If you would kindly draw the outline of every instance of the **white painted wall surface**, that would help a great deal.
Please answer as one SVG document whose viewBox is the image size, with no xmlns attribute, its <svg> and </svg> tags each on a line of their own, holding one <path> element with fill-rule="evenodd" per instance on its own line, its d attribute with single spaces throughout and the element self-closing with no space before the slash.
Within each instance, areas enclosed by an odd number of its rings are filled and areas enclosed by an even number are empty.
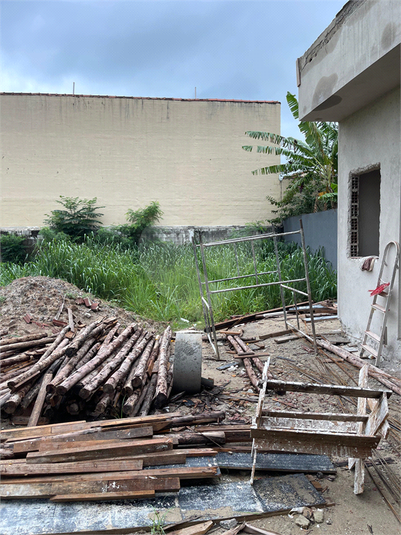
<svg viewBox="0 0 401 535">
<path fill-rule="evenodd" d="M 349 234 L 349 175 L 379 162 L 381 175 L 380 252 L 381 257 L 387 242 L 394 240 L 401 243 L 401 175 L 400 88 L 385 96 L 376 103 L 361 110 L 340 123 L 339 134 L 339 155 L 338 250 L 338 292 L 339 316 L 346 330 L 354 336 L 361 338 L 366 328 L 372 300 L 368 291 L 375 288 L 381 261 L 376 261 L 373 272 L 360 271 L 364 259 L 350 258 L 348 242 Z M 384 358 L 401 363 L 401 318 L 400 273 L 398 273 L 391 303 L 391 309 L 388 322 L 388 336 L 389 344 L 384 350 Z M 379 332 L 376 324 L 374 332 Z M 375 312 L 375 317 L 380 318 L 379 314 Z"/>
<path fill-rule="evenodd" d="M 45 215 L 60 207 L 56 202 L 60 195 L 84 198 L 98 197 L 98 205 L 105 205 L 103 223 L 107 225 L 124 223 L 126 210 L 146 207 L 151 201 L 158 201 L 165 215 L 159 225 L 240 225 L 271 217 L 271 207 L 266 198 L 268 194 L 280 199 L 280 184 L 276 175 L 266 176 L 251 175 L 251 171 L 259 167 L 279 163 L 279 157 L 245 152 L 242 146 L 253 142 L 243 133 L 247 130 L 259 130 L 280 133 L 280 103 L 273 102 L 212 101 L 57 95 L 1 94 L 1 204 L 0 227 L 42 226 Z"/>
</svg>

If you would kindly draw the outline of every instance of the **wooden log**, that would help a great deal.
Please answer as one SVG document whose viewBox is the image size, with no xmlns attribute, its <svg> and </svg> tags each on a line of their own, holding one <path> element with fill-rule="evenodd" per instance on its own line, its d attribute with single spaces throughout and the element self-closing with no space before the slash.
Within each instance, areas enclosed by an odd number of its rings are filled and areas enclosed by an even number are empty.
<svg viewBox="0 0 401 535">
<path fill-rule="evenodd" d="M 4 411 L 9 414 L 13 414 L 17 408 L 20 404 L 23 398 L 32 386 L 33 382 L 32 381 L 24 384 L 18 391 L 14 392 L 6 402 L 3 407 Z"/>
<path fill-rule="evenodd" d="M 9 381 L 8 384 L 9 388 L 13 391 L 18 389 L 27 382 L 33 379 L 48 368 L 52 363 L 64 356 L 69 343 L 68 339 L 64 339 L 54 351 L 45 359 L 41 358 L 34 366 L 20 376 L 16 378 Z"/>
<path fill-rule="evenodd" d="M 12 393 L 10 390 L 7 394 L 6 392 L 1 398 L 0 396 L 0 409 L 3 409 L 4 405 L 8 402 L 12 395 Z"/>
<path fill-rule="evenodd" d="M 49 336 L 49 337 L 38 339 L 40 340 L 35 340 L 23 342 L 19 342 L 1 346 L 1 351 L 5 352 L 9 350 L 18 351 L 25 349 L 28 349 L 34 347 L 38 347 L 54 342 L 57 336 Z"/>
<path fill-rule="evenodd" d="M 86 386 L 87 385 L 92 383 L 103 368 L 107 366 L 113 360 L 117 353 L 118 349 L 117 349 L 112 353 L 100 364 L 92 370 L 89 374 L 84 377 L 78 382 L 76 386 L 79 390 Z"/>
<path fill-rule="evenodd" d="M 29 361 L 35 361 L 40 357 L 34 357 L 24 353 L 22 354 L 6 358 L 1 360 L 1 364 L 2 370 L 7 367 L 15 364 L 20 362 Z"/>
<path fill-rule="evenodd" d="M 2 347 L 8 345 L 12 345 L 16 343 L 18 343 L 37 340 L 42 339 L 48 337 L 48 333 L 33 333 L 35 334 L 30 334 L 22 336 L 9 338 L 0 340 L 0 351 L 2 352 L 4 348 Z"/>
<path fill-rule="evenodd" d="M 259 388 L 258 379 L 255 374 L 253 370 L 251 360 L 248 358 L 244 359 L 243 360 L 243 361 L 246 371 L 251 383 L 255 388 L 255 389 L 259 391 Z"/>
<path fill-rule="evenodd" d="M 74 356 L 69 358 L 65 365 L 61 367 L 59 371 L 55 376 L 53 380 L 47 385 L 47 392 L 54 393 L 56 389 L 56 386 L 65 380 L 74 369 L 79 365 L 82 358 L 87 355 L 91 348 L 96 345 L 98 350 L 101 344 L 95 344 L 95 339 L 91 337 L 85 341 L 81 347 Z M 95 336 L 95 330 L 100 329 L 98 334 L 103 331 L 103 327 L 99 326 L 98 328 L 94 330 L 92 334 Z M 95 353 L 91 353 L 87 360 L 89 360 Z"/>
<path fill-rule="evenodd" d="M 241 348 L 243 352 L 248 352 L 255 353 L 250 348 L 246 346 L 245 342 L 238 336 L 235 336 L 234 338 L 237 342 Z"/>
<path fill-rule="evenodd" d="M 158 377 L 155 373 L 151 379 L 149 385 L 146 395 L 144 398 L 143 403 L 140 409 L 139 414 L 139 415 L 143 417 L 147 415 L 149 412 L 152 402 L 156 388 Z"/>
<path fill-rule="evenodd" d="M 20 366 L 13 367 L 13 369 L 3 374 L 2 375 L 1 379 L 0 388 L 2 388 L 6 387 L 9 380 L 20 375 L 28 368 L 32 367 L 35 363 L 34 361 L 30 361 L 28 362 L 24 362 L 19 365 Z"/>
<path fill-rule="evenodd" d="M 44 361 L 56 350 L 63 341 L 65 337 L 69 330 L 69 326 L 65 326 L 59 333 L 54 341 L 46 351 L 41 357 L 39 361 L 39 362 Z"/>
<path fill-rule="evenodd" d="M 133 414 L 134 408 L 135 408 L 141 396 L 142 391 L 142 387 L 136 389 L 131 396 L 127 399 L 123 405 L 123 411 L 125 415 L 132 416 Z"/>
<path fill-rule="evenodd" d="M 102 322 L 101 320 L 97 320 L 90 324 L 81 332 L 77 335 L 71 343 L 66 354 L 70 357 L 74 355 L 83 344 L 86 340 L 91 334 Z"/>
<path fill-rule="evenodd" d="M 399 379 L 370 364 L 369 365 L 369 375 L 374 378 L 393 391 L 401 396 L 401 383 Z M 316 342 L 319 346 L 330 351 L 359 368 L 361 368 L 367 363 L 365 361 L 347 351 L 342 348 L 336 346 L 327 341 L 318 339 Z"/>
<path fill-rule="evenodd" d="M 102 345 L 95 357 L 77 370 L 68 378 L 64 380 L 61 384 L 56 387 L 56 394 L 63 395 L 69 390 L 84 377 L 85 377 L 103 362 L 130 337 L 135 329 L 136 324 L 132 323 L 113 341 L 106 345 Z"/>
<path fill-rule="evenodd" d="M 234 337 L 229 335 L 228 337 L 227 335 L 227 339 L 232 346 L 238 354 L 241 354 L 245 352 Z"/>
<path fill-rule="evenodd" d="M 168 391 L 168 369 L 170 352 L 171 329 L 169 325 L 164 332 L 160 347 L 160 351 L 158 360 L 159 364 L 156 388 L 154 399 L 154 404 L 156 408 L 160 408 L 166 405 L 168 397 L 167 395 Z"/>
<path fill-rule="evenodd" d="M 158 335 L 157 334 L 150 358 L 147 365 L 147 373 L 149 377 L 150 378 L 153 372 L 155 361 L 157 360 L 159 352 L 160 344 L 160 336 Z"/>
<path fill-rule="evenodd" d="M 119 443 L 108 444 L 104 446 L 98 445 L 92 446 L 86 445 L 82 448 L 73 448 L 66 450 L 61 450 L 54 452 L 48 452 L 28 453 L 27 458 L 28 463 L 66 462 L 70 462 L 82 460 L 101 459 L 118 456 L 130 456 L 136 453 L 144 453 L 172 449 L 173 443 L 170 438 L 157 438 L 146 440 L 129 440 Z"/>
<path fill-rule="evenodd" d="M 124 380 L 126 376 L 129 372 L 133 363 L 137 359 L 136 349 L 142 340 L 145 334 L 140 326 L 134 334 L 132 338 L 134 345 L 132 350 L 126 357 L 118 369 L 108 378 L 103 387 L 103 391 L 106 393 L 114 394 L 116 388 L 118 384 Z"/>
<path fill-rule="evenodd" d="M 107 393 L 103 393 L 103 394 L 100 399 L 96 405 L 94 413 L 97 416 L 105 413 L 107 408 L 112 402 L 113 398 L 113 394 Z"/>
<path fill-rule="evenodd" d="M 130 415 L 131 417 L 135 417 L 138 413 L 143 403 L 146 396 L 151 385 L 151 381 L 150 381 L 142 388 L 141 393 L 136 403 L 133 407 L 132 411 Z"/>
<path fill-rule="evenodd" d="M 119 367 L 126 357 L 127 354 L 131 349 L 136 339 L 134 332 L 134 336 L 131 336 L 129 340 L 125 343 L 123 347 L 107 364 L 103 363 L 102 368 L 90 382 L 91 383 L 86 382 L 82 389 L 80 390 L 79 395 L 82 399 L 88 399 L 92 395 L 94 391 L 102 385 L 109 377 L 114 371 L 118 367 Z"/>
<path fill-rule="evenodd" d="M 39 420 L 45 399 L 46 393 L 46 387 L 48 383 L 52 380 L 53 374 L 51 373 L 46 373 L 41 384 L 39 392 L 37 397 L 30 417 L 28 423 L 28 427 L 36 426 Z"/>
<path fill-rule="evenodd" d="M 122 390 L 125 396 L 129 396 L 133 394 L 134 389 L 132 385 L 132 379 L 135 372 L 136 366 L 133 365 L 137 359 L 142 353 L 146 346 L 151 335 L 150 333 L 146 332 L 138 339 L 137 345 L 136 343 L 133 351 L 130 356 L 132 361 L 131 366 L 129 371 L 126 375 L 125 381 Z"/>
<path fill-rule="evenodd" d="M 147 367 L 148 362 L 150 358 L 154 343 L 154 339 L 150 339 L 147 344 L 138 362 L 131 380 L 131 383 L 134 389 L 135 388 L 143 387 L 145 382 L 145 378 Z"/>
</svg>

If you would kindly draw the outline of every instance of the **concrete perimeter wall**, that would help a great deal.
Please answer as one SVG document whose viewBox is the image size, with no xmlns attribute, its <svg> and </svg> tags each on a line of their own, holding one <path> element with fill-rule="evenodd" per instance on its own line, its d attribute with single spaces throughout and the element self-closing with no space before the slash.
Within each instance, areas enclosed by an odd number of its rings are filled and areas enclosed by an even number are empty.
<svg viewBox="0 0 401 535">
<path fill-rule="evenodd" d="M 325 259 L 332 263 L 333 269 L 337 269 L 337 210 L 335 209 L 293 217 L 286 219 L 283 224 L 284 228 L 284 232 L 290 232 L 300 229 L 300 219 L 302 219 L 306 246 L 314 252 L 323 247 Z M 283 240 L 289 242 L 293 241 L 301 245 L 300 235 L 285 236 Z"/>
<path fill-rule="evenodd" d="M 280 199 L 280 183 L 275 175 L 252 175 L 253 169 L 279 163 L 279 157 L 243 151 L 242 146 L 254 144 L 244 131 L 257 130 L 280 133 L 280 103 L 274 102 L 164 99 L 67 95 L 19 94 L 1 94 L 1 185 L 0 228 L 42 226 L 46 214 L 60 207 L 56 202 L 60 196 L 86 198 L 97 197 L 99 206 L 105 205 L 103 221 L 104 226 L 124 223 L 127 210 L 143 208 L 153 200 L 160 203 L 164 216 L 159 224 L 163 226 L 231 226 L 269 218 L 271 214 L 267 194 Z"/>
</svg>

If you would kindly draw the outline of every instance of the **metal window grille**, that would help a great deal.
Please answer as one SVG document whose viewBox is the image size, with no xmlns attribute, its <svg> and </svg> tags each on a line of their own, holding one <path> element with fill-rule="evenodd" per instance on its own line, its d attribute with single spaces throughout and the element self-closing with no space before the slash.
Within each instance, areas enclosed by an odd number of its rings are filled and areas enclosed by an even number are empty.
<svg viewBox="0 0 401 535">
<path fill-rule="evenodd" d="M 351 179 L 351 190 L 350 223 L 350 257 L 359 257 L 359 231 L 358 227 L 359 215 L 359 176 L 353 176 Z"/>
</svg>

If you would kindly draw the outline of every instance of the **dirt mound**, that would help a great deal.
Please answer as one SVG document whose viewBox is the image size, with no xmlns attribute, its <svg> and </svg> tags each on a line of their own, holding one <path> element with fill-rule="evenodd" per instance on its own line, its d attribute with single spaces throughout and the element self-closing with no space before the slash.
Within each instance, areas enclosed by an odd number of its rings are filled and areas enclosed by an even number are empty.
<svg viewBox="0 0 401 535">
<path fill-rule="evenodd" d="M 54 323 L 55 318 L 62 322 L 68 322 L 68 307 L 72 310 L 75 324 L 88 324 L 103 316 L 115 316 L 122 325 L 126 325 L 138 319 L 142 325 L 146 323 L 149 328 L 150 323 L 142 321 L 132 313 L 104 302 L 84 292 L 75 286 L 63 280 L 42 276 L 26 277 L 15 280 L 10 284 L 0 288 L 0 335 L 20 335 L 27 334 L 45 329 L 54 332 L 60 331 L 60 325 Z M 85 305 L 84 298 L 88 299 Z"/>
</svg>

